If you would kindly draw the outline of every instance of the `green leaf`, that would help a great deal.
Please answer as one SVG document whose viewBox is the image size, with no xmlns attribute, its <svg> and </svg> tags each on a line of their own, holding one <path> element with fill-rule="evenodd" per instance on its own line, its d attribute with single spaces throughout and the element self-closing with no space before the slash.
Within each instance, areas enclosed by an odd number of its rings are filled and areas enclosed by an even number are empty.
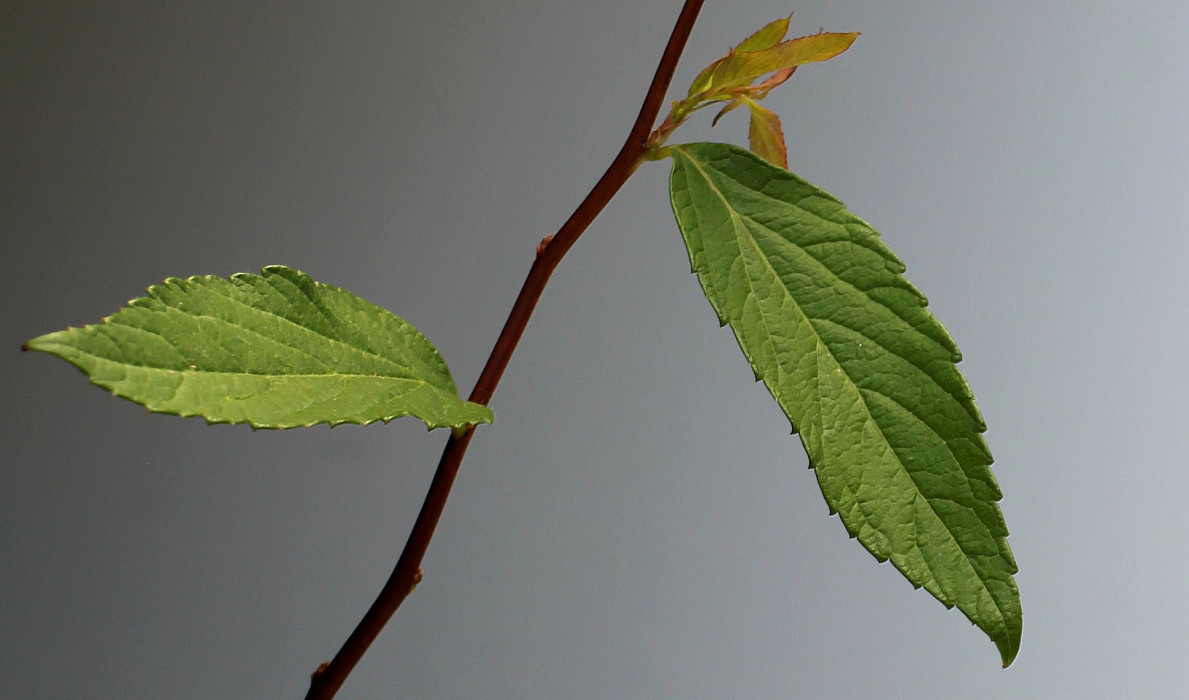
<svg viewBox="0 0 1189 700">
<path fill-rule="evenodd" d="M 226 278 L 203 276 L 166 280 L 100 323 L 44 335 L 28 342 L 26 348 L 56 355 L 80 368 L 95 384 L 157 412 L 188 416 L 203 416 L 210 423 L 248 423 L 255 428 L 288 428 L 318 424 L 369 423 L 413 415 L 431 427 L 459 427 L 491 421 L 491 412 L 485 406 L 460 400 L 447 366 L 431 343 L 404 320 L 343 290 L 316 282 L 303 273 L 282 266 L 269 266 L 259 276 L 245 273 Z"/>
<path fill-rule="evenodd" d="M 926 299 L 900 274 L 905 268 L 872 228 L 827 193 L 741 149 L 729 145 L 704 143 L 672 146 L 671 202 L 695 272 L 721 323 L 729 324 L 758 379 L 763 381 L 800 436 L 831 512 L 837 512 L 848 532 L 880 561 L 890 560 L 915 587 L 923 587 L 948 607 L 956 606 L 997 644 L 1005 667 L 1017 654 L 1021 631 L 1021 609 L 1013 574 L 1018 570 L 1006 541 L 1008 532 L 997 504 L 1002 495 L 989 468 L 992 458 L 980 434 L 986 429 L 966 382 L 954 364 L 961 358 L 951 337 L 926 309 Z"/>
</svg>

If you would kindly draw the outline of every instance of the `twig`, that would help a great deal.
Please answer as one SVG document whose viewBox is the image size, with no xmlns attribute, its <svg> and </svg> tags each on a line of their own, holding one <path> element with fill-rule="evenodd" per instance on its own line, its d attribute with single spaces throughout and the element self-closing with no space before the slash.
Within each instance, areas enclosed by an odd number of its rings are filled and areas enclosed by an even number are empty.
<svg viewBox="0 0 1189 700">
<path fill-rule="evenodd" d="M 622 148 L 598 182 L 554 236 L 538 246 L 537 255 L 504 326 L 469 398 L 484 405 L 489 402 L 551 274 L 565 254 L 631 175 L 642 161 L 651 127 L 656 119 L 680 57 L 704 0 L 686 0 L 664 51 L 637 118 Z M 396 566 L 376 600 L 331 662 L 323 665 L 313 674 L 306 700 L 323 700 L 332 698 L 395 611 L 420 580 L 420 566 L 474 431 L 473 426 L 448 439 L 423 505 Z"/>
</svg>

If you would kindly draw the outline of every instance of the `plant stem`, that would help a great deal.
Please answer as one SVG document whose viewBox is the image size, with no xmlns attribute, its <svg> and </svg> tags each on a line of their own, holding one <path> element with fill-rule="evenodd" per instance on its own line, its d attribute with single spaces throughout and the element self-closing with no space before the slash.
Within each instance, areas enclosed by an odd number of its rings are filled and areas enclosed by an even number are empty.
<svg viewBox="0 0 1189 700">
<path fill-rule="evenodd" d="M 490 400 L 552 272 L 566 253 L 632 174 L 644 158 L 650 128 L 656 119 L 680 57 L 704 0 L 686 0 L 662 56 L 639 113 L 623 146 L 604 174 L 556 234 L 543 240 L 527 277 L 490 355 L 468 400 L 486 405 Z M 332 698 L 395 611 L 420 580 L 420 566 L 474 431 L 472 426 L 448 439 L 422 507 L 397 564 L 376 600 L 333 659 L 313 674 L 307 700 Z"/>
</svg>

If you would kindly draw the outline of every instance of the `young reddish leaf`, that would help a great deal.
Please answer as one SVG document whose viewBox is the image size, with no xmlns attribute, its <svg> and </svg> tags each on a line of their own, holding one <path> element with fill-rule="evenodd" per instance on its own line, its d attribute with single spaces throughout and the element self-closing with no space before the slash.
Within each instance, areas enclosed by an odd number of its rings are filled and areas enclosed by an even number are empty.
<svg viewBox="0 0 1189 700">
<path fill-rule="evenodd" d="M 713 119 L 711 125 L 715 126 L 722 117 L 737 108 L 742 104 L 746 104 L 751 112 L 749 131 L 749 143 L 752 151 L 767 161 L 781 168 L 787 168 L 787 153 L 780 121 L 777 115 L 759 105 L 756 101 L 765 97 L 770 90 L 788 80 L 796 70 L 795 66 L 778 71 L 760 83 L 738 91 L 735 97 L 726 103 Z"/>
<path fill-rule="evenodd" d="M 761 99 L 766 96 L 769 91 L 787 81 L 793 75 L 796 70 L 797 66 L 793 66 L 776 72 L 764 80 L 754 85 L 749 89 L 754 99 Z"/>
<path fill-rule="evenodd" d="M 781 123 L 777 115 L 761 106 L 753 100 L 748 99 L 744 101 L 750 111 L 749 142 L 750 150 L 766 161 L 782 169 L 787 169 L 787 151 Z"/>
</svg>

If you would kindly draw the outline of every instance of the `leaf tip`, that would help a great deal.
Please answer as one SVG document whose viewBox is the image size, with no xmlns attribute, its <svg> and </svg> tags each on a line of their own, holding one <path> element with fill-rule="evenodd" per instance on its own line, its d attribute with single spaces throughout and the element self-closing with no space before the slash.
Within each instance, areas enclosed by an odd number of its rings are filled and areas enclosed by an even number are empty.
<svg viewBox="0 0 1189 700">
<path fill-rule="evenodd" d="M 62 331 L 58 331 L 44 334 L 28 340 L 21 344 L 21 352 L 43 352 L 51 354 L 58 355 L 58 353 L 48 347 L 53 338 L 68 332 L 72 329 L 68 328 Z"/>
<path fill-rule="evenodd" d="M 1001 668 L 1005 669 L 1012 665 L 1018 654 L 1018 639 L 1011 643 L 1006 643 L 999 645 L 1001 656 L 1002 664 Z"/>
</svg>

